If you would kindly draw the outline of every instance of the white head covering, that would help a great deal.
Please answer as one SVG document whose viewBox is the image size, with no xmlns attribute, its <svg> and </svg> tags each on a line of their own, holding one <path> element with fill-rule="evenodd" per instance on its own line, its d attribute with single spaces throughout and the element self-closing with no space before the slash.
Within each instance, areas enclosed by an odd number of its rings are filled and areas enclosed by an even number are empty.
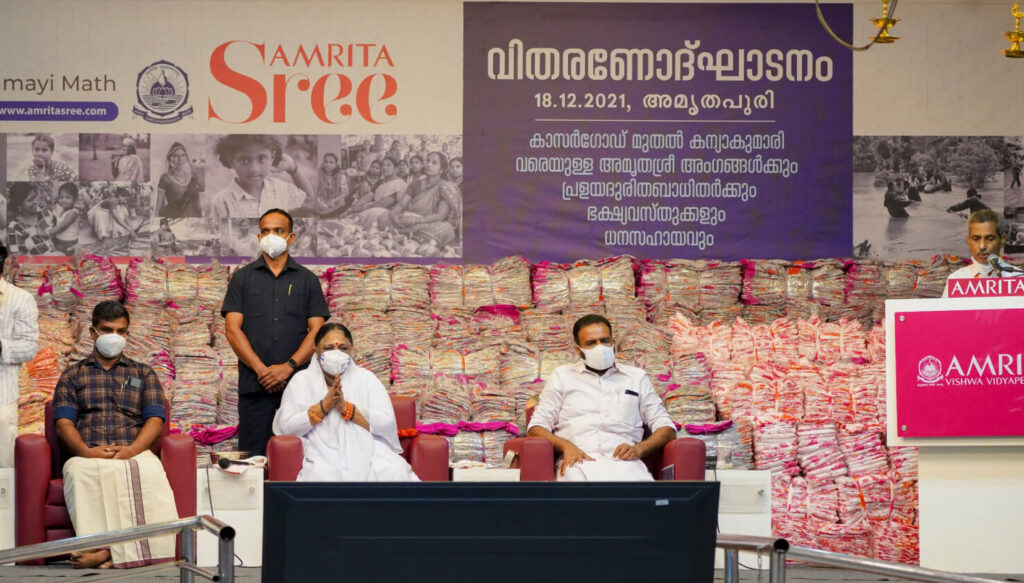
<svg viewBox="0 0 1024 583">
<path fill-rule="evenodd" d="M 291 388 L 294 382 L 300 381 L 304 384 L 309 384 L 314 389 L 322 389 L 320 399 L 327 395 L 327 387 L 323 372 L 319 364 L 318 352 L 314 352 L 307 368 L 296 373 L 289 382 L 285 389 L 285 393 Z M 282 409 L 278 407 L 272 422 L 272 430 L 275 435 L 281 435 L 285 434 L 281 425 L 281 418 Z"/>
<path fill-rule="evenodd" d="M 372 373 L 357 366 L 351 366 L 341 376 L 346 399 L 353 403 L 370 424 L 370 431 L 342 418 L 336 411 L 329 411 L 321 422 L 309 429 L 305 411 L 328 393 L 328 386 L 315 354 L 307 369 L 296 373 L 289 382 L 272 425 L 275 434 L 289 433 L 300 436 L 303 444 L 304 461 L 300 479 L 329 480 L 340 479 L 362 481 L 373 475 L 376 451 L 383 447 L 397 453 L 402 451 L 397 435 L 391 403 L 386 392 Z M 286 423 L 290 431 L 283 431 Z"/>
</svg>

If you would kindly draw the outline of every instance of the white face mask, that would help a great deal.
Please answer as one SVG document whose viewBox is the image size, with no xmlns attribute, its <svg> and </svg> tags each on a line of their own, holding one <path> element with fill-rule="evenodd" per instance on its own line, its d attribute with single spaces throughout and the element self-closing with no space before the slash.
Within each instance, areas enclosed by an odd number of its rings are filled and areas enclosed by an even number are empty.
<svg viewBox="0 0 1024 583">
<path fill-rule="evenodd" d="M 614 347 L 600 344 L 593 347 L 585 349 L 581 348 L 586 365 L 595 370 L 604 370 L 610 368 L 615 362 L 615 352 Z"/>
<path fill-rule="evenodd" d="M 320 365 L 323 371 L 331 375 L 339 375 L 344 373 L 349 367 L 351 363 L 351 359 L 348 354 L 340 350 L 327 350 L 320 354 Z"/>
<path fill-rule="evenodd" d="M 260 239 L 260 249 L 272 259 L 274 259 L 281 255 L 287 250 L 288 246 L 285 239 L 275 234 L 268 234 Z"/>
<path fill-rule="evenodd" d="M 96 339 L 94 343 L 97 350 L 104 358 L 113 358 L 121 354 L 126 344 L 126 338 L 118 334 L 112 333 L 99 335 Z"/>
</svg>

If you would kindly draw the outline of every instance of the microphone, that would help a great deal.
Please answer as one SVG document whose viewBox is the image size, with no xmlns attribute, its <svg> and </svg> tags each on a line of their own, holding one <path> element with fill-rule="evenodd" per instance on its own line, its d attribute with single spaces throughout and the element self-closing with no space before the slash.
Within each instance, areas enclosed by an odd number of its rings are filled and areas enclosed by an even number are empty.
<svg viewBox="0 0 1024 583">
<path fill-rule="evenodd" d="M 1022 270 L 1012 265 L 1002 263 L 997 255 L 992 254 L 989 260 L 989 264 L 999 273 L 1024 273 Z"/>
<path fill-rule="evenodd" d="M 992 253 L 989 257 L 989 265 L 993 268 L 995 273 L 1000 277 L 1003 270 L 1003 268 L 1000 262 L 998 255 Z"/>
<path fill-rule="evenodd" d="M 222 457 L 218 461 L 218 466 L 222 469 L 228 469 L 231 465 L 235 465 L 250 466 L 251 464 L 247 461 L 232 460 L 227 458 Z"/>
<path fill-rule="evenodd" d="M 1024 274 L 1024 269 L 1010 264 L 999 261 L 999 256 L 993 253 L 994 254 L 989 255 L 988 264 L 1000 274 Z"/>
</svg>

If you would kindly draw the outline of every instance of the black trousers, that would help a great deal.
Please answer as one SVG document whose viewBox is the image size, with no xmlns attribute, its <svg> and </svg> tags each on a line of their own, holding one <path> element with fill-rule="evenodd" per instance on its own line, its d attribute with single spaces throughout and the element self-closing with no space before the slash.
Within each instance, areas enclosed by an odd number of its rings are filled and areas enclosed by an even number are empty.
<svg viewBox="0 0 1024 583">
<path fill-rule="evenodd" d="M 268 441 L 272 435 L 272 422 L 275 414 L 280 404 L 283 391 L 275 393 L 269 393 L 262 389 L 256 392 L 239 394 L 238 401 L 239 423 L 238 436 L 239 450 L 248 452 L 248 456 L 265 455 Z"/>
</svg>

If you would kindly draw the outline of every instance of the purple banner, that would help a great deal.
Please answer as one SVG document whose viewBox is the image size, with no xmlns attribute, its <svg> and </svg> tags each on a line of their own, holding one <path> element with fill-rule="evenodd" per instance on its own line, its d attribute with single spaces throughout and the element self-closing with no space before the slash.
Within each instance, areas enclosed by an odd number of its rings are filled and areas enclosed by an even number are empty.
<svg viewBox="0 0 1024 583">
<path fill-rule="evenodd" d="M 849 255 L 851 235 L 852 56 L 822 30 L 811 4 L 499 4 L 467 3 L 464 7 L 464 128 L 467 193 L 464 209 L 465 262 L 488 262 L 513 253 L 562 262 L 627 253 L 642 258 L 799 258 Z M 828 22 L 841 37 L 851 37 L 852 6 L 823 6 Z"/>
<path fill-rule="evenodd" d="M 92 121 L 105 122 L 112 121 L 118 117 L 118 108 L 116 104 L 111 102 L 73 101 L 0 101 L 0 121 L 80 121 L 85 122 Z"/>
</svg>

